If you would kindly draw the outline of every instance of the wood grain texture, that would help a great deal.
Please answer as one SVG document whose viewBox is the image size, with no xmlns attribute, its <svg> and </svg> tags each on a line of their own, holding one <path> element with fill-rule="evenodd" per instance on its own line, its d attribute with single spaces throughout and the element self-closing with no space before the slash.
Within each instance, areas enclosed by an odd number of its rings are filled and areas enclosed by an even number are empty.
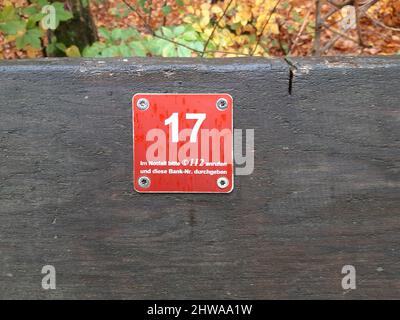
<svg viewBox="0 0 400 320">
<path fill-rule="evenodd" d="M 0 295 L 2 299 L 34 298 L 150 298 L 258 298 L 400 298 L 400 59 L 395 57 L 380 58 L 294 59 L 290 65 L 282 60 L 248 59 L 201 60 L 192 59 L 56 60 L 0 62 Z M 137 194 L 132 189 L 131 97 L 138 92 L 184 92 L 199 93 L 225 92 L 234 96 L 234 128 L 255 129 L 255 169 L 252 175 L 235 177 L 235 190 L 230 194 L 212 195 Z M 47 264 L 54 265 L 57 271 L 57 290 L 41 290 L 41 267 Z M 343 292 L 341 269 L 346 264 L 355 265 L 357 272 L 357 290 Z"/>
</svg>

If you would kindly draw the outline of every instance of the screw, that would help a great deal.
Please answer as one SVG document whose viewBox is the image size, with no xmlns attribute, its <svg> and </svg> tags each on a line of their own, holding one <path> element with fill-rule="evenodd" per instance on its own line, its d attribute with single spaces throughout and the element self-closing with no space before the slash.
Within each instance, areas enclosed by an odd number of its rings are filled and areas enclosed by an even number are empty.
<svg viewBox="0 0 400 320">
<path fill-rule="evenodd" d="M 225 177 L 221 177 L 217 179 L 217 183 L 218 187 L 222 189 L 226 188 L 229 184 L 229 180 Z"/>
<path fill-rule="evenodd" d="M 139 176 L 138 182 L 139 186 L 143 188 L 148 188 L 150 185 L 150 179 L 148 177 L 144 176 L 140 177 Z"/>
<path fill-rule="evenodd" d="M 222 111 L 226 109 L 227 109 L 228 105 L 228 103 L 226 99 L 225 98 L 221 98 L 217 100 L 216 105 L 217 109 L 221 110 Z"/>
<path fill-rule="evenodd" d="M 144 98 L 140 98 L 137 102 L 137 105 L 138 109 L 143 110 L 143 111 L 148 109 L 150 105 L 148 100 Z"/>
</svg>

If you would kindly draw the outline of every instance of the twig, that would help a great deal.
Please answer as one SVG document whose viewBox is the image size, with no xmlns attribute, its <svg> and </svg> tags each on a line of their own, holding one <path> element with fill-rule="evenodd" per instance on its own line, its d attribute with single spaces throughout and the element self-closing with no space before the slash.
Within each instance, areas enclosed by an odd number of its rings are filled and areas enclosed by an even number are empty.
<svg viewBox="0 0 400 320">
<path fill-rule="evenodd" d="M 128 8 L 136 14 L 143 23 L 145 27 L 150 34 L 155 37 L 172 43 L 186 48 L 190 50 L 198 53 L 202 53 L 204 51 L 201 51 L 186 45 L 178 42 L 174 40 L 161 36 L 156 34 L 151 27 L 146 21 L 146 20 L 136 9 L 136 8 L 129 4 L 126 0 L 122 0 L 128 7 Z"/>
<path fill-rule="evenodd" d="M 262 28 L 260 33 L 257 36 L 257 40 L 255 45 L 251 53 L 251 56 L 253 56 L 256 51 L 259 44 L 261 40 L 261 38 L 265 30 L 265 29 L 269 22 L 272 16 L 275 12 L 278 5 L 280 4 L 281 0 L 278 0 L 273 8 L 270 13 L 270 14 L 268 18 L 264 24 Z"/>
<path fill-rule="evenodd" d="M 225 15 L 231 4 L 232 4 L 233 0 L 230 0 L 226 7 L 221 16 L 217 21 L 213 29 L 204 46 L 203 53 L 202 51 L 201 57 L 203 57 L 207 49 L 207 47 L 215 32 L 219 24 L 219 23 Z"/>
<path fill-rule="evenodd" d="M 341 36 L 342 38 L 342 34 L 337 34 L 337 36 L 333 38 L 325 45 L 321 51 L 324 53 L 332 47 L 337 41 Z M 346 32 L 350 29 L 356 24 L 354 23 L 346 27 L 343 31 Z"/>
<path fill-rule="evenodd" d="M 125 5 L 132 11 L 136 14 L 143 23 L 148 32 L 150 32 L 153 36 L 154 34 L 154 32 L 151 27 L 147 22 L 146 20 L 141 13 L 138 12 L 135 7 L 129 4 L 126 0 L 122 0 Z"/>
<path fill-rule="evenodd" d="M 342 37 L 358 44 L 358 41 L 343 33 L 335 29 L 328 25 L 324 24 L 323 25 L 325 28 L 333 33 Z"/>
<path fill-rule="evenodd" d="M 131 5 L 125 0 L 122 0 L 128 7 L 130 10 L 137 14 L 137 15 L 142 22 L 149 33 L 156 38 L 164 40 L 179 46 L 184 47 L 192 51 L 200 54 L 211 53 L 233 54 L 237 55 L 238 56 L 251 56 L 248 54 L 229 51 L 225 51 L 213 50 L 211 51 L 199 50 L 178 42 L 174 40 L 161 36 L 155 33 L 151 27 L 146 21 L 144 17 Z"/>
<path fill-rule="evenodd" d="M 327 21 L 327 19 L 340 10 L 339 8 L 335 7 L 333 7 L 326 15 L 321 18 L 322 21 Z M 335 22 L 332 23 L 335 24 L 336 24 L 336 20 Z"/>
<path fill-rule="evenodd" d="M 311 9 L 309 9 L 304 19 L 299 31 L 294 41 L 293 42 L 288 54 L 290 55 L 296 46 L 297 44 L 297 42 L 302 34 L 305 28 L 308 23 L 308 19 L 311 13 Z"/>
<path fill-rule="evenodd" d="M 341 8 L 347 5 L 351 5 L 354 1 L 352 0 L 348 0 L 343 2 L 339 2 L 334 0 L 328 0 L 327 2 L 336 7 L 340 9 Z"/>
<path fill-rule="evenodd" d="M 366 13 L 365 16 L 371 20 L 374 24 L 387 29 L 394 31 L 400 32 L 400 28 L 397 28 L 388 26 L 382 22 L 378 20 L 377 20 L 369 15 L 370 14 Z"/>
<path fill-rule="evenodd" d="M 285 57 L 288 54 L 287 49 L 284 48 L 281 37 L 278 37 L 277 42 L 278 40 L 278 44 L 280 49 L 284 55 Z M 276 20 L 276 22 L 278 26 L 278 31 L 280 32 L 283 25 L 284 24 L 281 24 L 279 20 Z"/>
<path fill-rule="evenodd" d="M 355 12 L 356 24 L 356 28 L 358 39 L 358 43 L 360 47 L 365 47 L 365 45 L 363 41 L 361 27 L 360 22 L 360 18 L 362 14 L 360 5 L 359 1 L 355 0 L 354 3 Z"/>
<path fill-rule="evenodd" d="M 322 22 L 321 17 L 321 6 L 322 8 L 321 0 L 316 0 L 316 4 L 315 23 L 315 27 L 314 42 L 312 52 L 313 55 L 315 55 L 319 56 L 321 52 L 320 53 L 321 37 Z"/>
<path fill-rule="evenodd" d="M 164 15 L 163 20 L 163 26 L 165 26 L 167 22 L 167 17 L 168 16 Z M 168 1 L 169 0 L 164 0 L 163 7 L 165 7 L 167 5 Z"/>
</svg>

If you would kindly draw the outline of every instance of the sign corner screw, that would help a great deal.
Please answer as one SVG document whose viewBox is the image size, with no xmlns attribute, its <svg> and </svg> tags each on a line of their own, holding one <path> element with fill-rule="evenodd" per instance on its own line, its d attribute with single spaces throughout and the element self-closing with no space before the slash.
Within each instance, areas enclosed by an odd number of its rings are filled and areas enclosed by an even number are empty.
<svg viewBox="0 0 400 320">
<path fill-rule="evenodd" d="M 217 183 L 218 187 L 222 189 L 226 188 L 229 184 L 229 182 L 228 178 L 225 177 L 221 177 L 217 179 Z"/>
<path fill-rule="evenodd" d="M 140 187 L 144 188 L 148 188 L 150 185 L 150 178 L 149 178 L 145 176 L 142 176 L 138 178 L 138 183 Z"/>
<path fill-rule="evenodd" d="M 144 98 L 140 98 L 139 100 L 138 98 L 137 105 L 136 103 L 138 109 L 143 110 L 143 111 L 148 109 L 150 105 L 148 100 Z"/>
<path fill-rule="evenodd" d="M 216 105 L 217 109 L 222 111 L 227 109 L 228 107 L 228 103 L 226 99 L 224 98 L 219 98 L 216 103 Z"/>
</svg>

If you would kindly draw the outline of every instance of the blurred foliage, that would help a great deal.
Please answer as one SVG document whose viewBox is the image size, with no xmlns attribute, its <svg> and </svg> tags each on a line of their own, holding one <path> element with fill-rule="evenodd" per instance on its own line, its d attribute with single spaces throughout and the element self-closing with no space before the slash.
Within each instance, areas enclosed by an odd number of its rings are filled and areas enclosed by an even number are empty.
<svg viewBox="0 0 400 320">
<path fill-rule="evenodd" d="M 32 0 L 29 5 L 25 0 L 5 0 L 0 6 L 0 58 L 5 56 L 2 51 L 6 47 L 8 51 L 15 49 L 23 57 L 33 57 L 50 55 L 57 50 L 70 57 L 129 57 L 133 56 L 192 57 L 201 56 L 210 57 L 306 55 L 310 54 L 315 30 L 315 1 L 304 0 L 176 0 L 80 0 L 84 6 L 90 5 L 98 27 L 99 40 L 81 51 L 74 45 L 67 47 L 56 38 L 52 32 L 46 32 L 41 22 L 44 16 L 41 9 L 50 3 L 46 0 Z M 363 31 L 369 41 L 369 46 L 361 48 L 355 43 L 344 37 L 339 40 L 331 50 L 329 54 L 347 53 L 358 54 L 397 53 L 400 48 L 400 35 L 394 28 L 400 27 L 400 0 L 381 0 L 367 12 L 392 28 L 382 28 L 376 33 L 377 26 L 365 17 L 361 21 Z M 64 0 L 53 3 L 56 10 L 57 24 L 73 18 Z M 342 18 L 339 12 L 331 17 L 328 22 L 332 27 Z M 329 30 L 325 30 L 322 41 L 328 41 L 334 34 Z M 356 31 L 351 29 L 349 36 L 357 39 Z M 325 2 L 323 7 L 326 13 L 330 7 Z"/>
<path fill-rule="evenodd" d="M 47 12 L 43 9 L 51 3 L 45 0 L 32 0 L 30 5 L 22 6 L 18 6 L 14 3 L 10 1 L 5 1 L 0 12 L 0 30 L 4 33 L 6 42 L 10 42 L 14 41 L 17 49 L 26 51 L 29 58 L 30 57 L 36 57 L 39 51 L 43 50 L 46 47 L 47 51 L 51 50 L 53 45 L 62 47 L 62 43 L 58 43 L 54 36 L 47 48 L 43 41 L 46 34 L 46 30 L 42 23 L 43 18 L 47 15 Z M 64 4 L 60 2 L 54 2 L 52 4 L 55 10 L 55 27 L 57 28 L 61 21 L 66 21 L 72 18 L 72 14 L 64 9 Z M 64 52 L 68 48 L 63 48 Z"/>
<path fill-rule="evenodd" d="M 184 12 L 182 24 L 175 26 L 162 26 L 154 30 L 154 35 L 150 34 L 141 35 L 136 29 L 115 29 L 111 31 L 101 28 L 99 32 L 102 40 L 84 51 L 82 56 L 93 57 L 143 56 L 183 57 L 200 56 L 209 37 L 213 33 L 212 38 L 207 45 L 207 52 L 203 55 L 210 58 L 219 52 L 228 56 L 237 56 L 238 52 L 244 55 L 250 54 L 256 46 L 257 36 L 257 30 L 261 30 L 264 24 L 268 23 L 263 34 L 279 34 L 279 29 L 276 20 L 280 15 L 271 12 L 277 2 L 260 0 L 246 2 L 237 0 L 231 1 L 228 10 L 224 11 L 224 7 L 219 3 L 203 3 L 197 8 L 190 4 L 190 1 L 178 0 L 175 4 L 175 8 Z M 117 17 L 122 18 L 134 13 L 132 8 L 144 14 L 150 14 L 153 3 L 149 0 L 139 0 L 136 7 L 129 7 L 120 2 L 111 12 Z M 253 54 L 268 56 L 268 52 L 262 41 Z M 163 5 L 161 9 L 162 14 L 169 15 L 173 9 L 170 5 Z"/>
<path fill-rule="evenodd" d="M 181 25 L 179 26 L 163 26 L 158 30 L 154 31 L 156 36 L 150 35 L 142 35 L 134 28 L 123 29 L 117 28 L 110 31 L 104 28 L 99 28 L 99 34 L 103 41 L 94 43 L 92 46 L 86 48 L 83 52 L 83 57 L 125 57 L 136 56 L 140 57 L 151 56 L 176 57 L 191 57 L 193 52 L 189 47 L 201 52 L 204 47 L 204 40 L 201 35 L 190 25 Z"/>
<path fill-rule="evenodd" d="M 188 14 L 183 18 L 183 21 L 193 26 L 196 31 L 203 34 L 208 38 L 212 33 L 216 23 L 218 23 L 217 27 L 209 44 L 207 50 L 223 52 L 238 51 L 244 54 L 251 54 L 255 46 L 258 33 L 268 21 L 263 34 L 279 34 L 279 29 L 277 23 L 278 14 L 274 13 L 270 16 L 277 1 L 270 1 L 256 0 L 253 2 L 233 1 L 224 15 L 224 8 L 218 4 L 203 3 L 198 9 L 192 6 L 187 7 Z M 256 47 L 255 55 L 259 55 L 268 56 L 268 51 L 263 41 L 261 45 Z M 227 56 L 237 56 L 233 53 L 228 53 Z M 212 56 L 212 53 L 207 55 Z"/>
<path fill-rule="evenodd" d="M 197 53 L 202 53 L 206 39 L 205 35 L 194 28 L 190 23 L 186 23 L 175 26 L 161 26 L 154 30 L 146 21 L 147 28 L 152 30 L 150 34 L 140 33 L 137 29 L 132 27 L 124 29 L 118 28 L 111 30 L 102 27 L 98 29 L 101 41 L 95 43 L 83 51 L 83 56 L 88 57 L 126 57 L 135 56 L 142 57 L 151 56 L 174 57 L 190 57 Z M 135 5 L 126 6 L 126 3 L 119 3 L 109 11 L 118 18 L 123 18 L 135 13 L 142 17 L 142 14 L 150 16 L 154 9 L 152 0 L 138 0 Z M 172 6 L 165 1 L 161 6 L 159 10 L 164 17 L 168 16 L 173 10 Z M 174 0 L 175 9 L 182 9 L 184 5 L 184 0 Z"/>
</svg>

